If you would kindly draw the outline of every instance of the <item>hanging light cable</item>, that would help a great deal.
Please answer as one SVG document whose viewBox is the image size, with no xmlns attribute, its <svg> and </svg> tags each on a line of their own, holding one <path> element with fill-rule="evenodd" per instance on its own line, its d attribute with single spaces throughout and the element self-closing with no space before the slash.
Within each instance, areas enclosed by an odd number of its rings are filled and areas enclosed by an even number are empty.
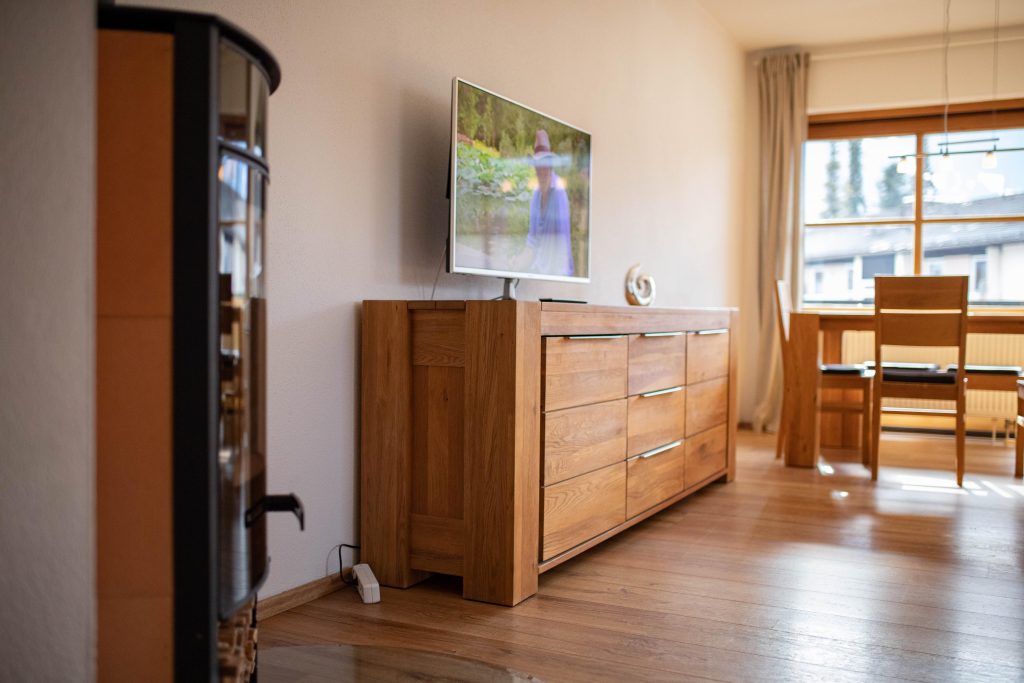
<svg viewBox="0 0 1024 683">
<path fill-rule="evenodd" d="M 996 102 L 998 94 L 998 64 L 999 42 L 999 20 L 1000 0 L 994 0 L 993 50 L 992 63 L 993 63 L 992 86 L 992 129 L 996 129 Z M 982 168 L 987 169 L 993 169 L 997 167 L 996 148 L 994 143 L 992 149 L 985 153 L 982 162 Z"/>
<path fill-rule="evenodd" d="M 942 169 L 948 169 L 952 164 L 949 154 L 948 123 L 948 114 L 950 102 L 949 97 L 949 71 L 948 62 L 950 42 L 950 14 L 951 0 L 945 0 L 944 5 L 943 34 L 943 57 L 942 61 L 943 75 L 943 98 L 944 102 L 943 115 L 943 122 L 944 142 L 940 144 L 942 155 L 940 160 Z"/>
<path fill-rule="evenodd" d="M 950 14 L 951 0 L 944 0 L 944 12 L 942 46 L 942 94 L 944 102 L 943 109 L 943 140 L 938 143 L 938 151 L 910 155 L 906 154 L 891 155 L 887 158 L 897 160 L 896 171 L 902 174 L 914 173 L 914 160 L 939 157 L 938 164 L 939 168 L 945 170 L 952 166 L 952 156 L 983 154 L 982 167 L 986 169 L 994 169 L 997 165 L 997 153 L 1024 151 L 1024 147 L 999 148 L 999 137 L 989 137 L 977 139 L 949 141 L 948 117 L 950 105 L 949 82 Z M 991 128 L 995 131 L 997 127 L 998 65 L 1000 6 L 1000 0 L 994 0 L 993 53 Z M 949 149 L 957 145 L 977 145 L 981 143 L 991 143 L 991 148 L 986 152 L 981 149 Z"/>
</svg>

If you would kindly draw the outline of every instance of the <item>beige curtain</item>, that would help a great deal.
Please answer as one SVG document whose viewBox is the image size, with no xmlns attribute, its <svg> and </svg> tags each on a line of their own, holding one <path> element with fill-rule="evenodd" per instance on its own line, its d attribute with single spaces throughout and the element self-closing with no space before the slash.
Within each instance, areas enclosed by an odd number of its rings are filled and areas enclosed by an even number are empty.
<svg viewBox="0 0 1024 683">
<path fill-rule="evenodd" d="M 767 55 L 758 61 L 760 160 L 758 232 L 759 259 L 758 282 L 758 342 L 756 370 L 752 374 L 758 378 L 758 403 L 755 409 L 752 426 L 757 431 L 776 427 L 781 406 L 782 380 L 780 340 L 776 328 L 774 295 L 775 281 L 782 279 L 790 283 L 794 295 L 800 291 L 799 270 L 801 242 L 800 192 L 802 147 L 806 137 L 806 93 L 809 55 L 804 53 Z"/>
</svg>

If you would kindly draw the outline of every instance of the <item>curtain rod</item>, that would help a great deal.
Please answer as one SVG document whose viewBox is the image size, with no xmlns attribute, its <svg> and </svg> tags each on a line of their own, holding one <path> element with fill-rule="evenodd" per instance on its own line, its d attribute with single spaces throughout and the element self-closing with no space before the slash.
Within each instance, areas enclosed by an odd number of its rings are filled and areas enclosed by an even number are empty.
<svg viewBox="0 0 1024 683">
<path fill-rule="evenodd" d="M 939 43 L 930 43 L 923 45 L 895 47 L 839 53 L 829 53 L 819 54 L 809 49 L 812 61 L 832 61 L 863 57 L 879 56 L 891 54 L 922 52 L 942 49 L 943 45 Z M 989 38 L 985 39 L 968 40 L 950 43 L 951 48 L 983 46 L 992 45 L 994 41 Z M 1024 40 L 1024 35 L 1000 37 L 999 44 Z"/>
<path fill-rule="evenodd" d="M 944 45 L 940 42 L 921 45 L 903 46 L 837 53 L 816 53 L 813 48 L 792 48 L 794 52 L 809 52 L 812 61 L 822 62 L 856 58 L 918 52 L 923 52 L 942 49 Z M 983 46 L 992 44 L 993 40 L 989 37 L 949 43 L 951 48 Z M 786 52 L 775 49 L 766 49 L 751 62 L 755 67 L 762 58 L 776 54 L 782 54 Z M 1016 35 L 1014 36 L 1001 36 L 997 42 L 1001 44 L 1011 42 L 1024 41 L 1024 35 Z"/>
</svg>

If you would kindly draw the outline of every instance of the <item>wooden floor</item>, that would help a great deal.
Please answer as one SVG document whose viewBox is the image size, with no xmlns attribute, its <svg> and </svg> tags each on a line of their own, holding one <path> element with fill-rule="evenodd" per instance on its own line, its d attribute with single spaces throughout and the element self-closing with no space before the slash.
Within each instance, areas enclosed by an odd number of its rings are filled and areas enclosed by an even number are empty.
<svg viewBox="0 0 1024 683">
<path fill-rule="evenodd" d="M 722 680 L 925 681 L 958 680 L 1024 681 L 1024 486 L 1012 477 L 1012 449 L 985 439 L 969 439 L 965 489 L 955 488 L 951 437 L 886 434 L 882 440 L 880 480 L 875 486 L 853 456 L 827 455 L 828 464 L 816 470 L 785 469 L 774 458 L 773 437 L 740 432 L 737 481 L 711 487 L 541 577 L 539 594 L 513 609 L 461 600 L 457 580 L 434 580 L 408 590 L 382 589 L 382 603 L 364 606 L 350 588 L 269 619 L 261 624 L 261 648 L 314 643 L 348 643 L 405 647 L 458 655 L 521 671 L 548 681 Z"/>
</svg>

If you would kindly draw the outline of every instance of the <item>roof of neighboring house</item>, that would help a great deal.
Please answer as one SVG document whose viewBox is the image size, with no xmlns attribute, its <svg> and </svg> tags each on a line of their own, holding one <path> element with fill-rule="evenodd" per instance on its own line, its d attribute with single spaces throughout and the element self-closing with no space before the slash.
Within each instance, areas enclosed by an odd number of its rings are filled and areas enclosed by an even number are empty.
<svg viewBox="0 0 1024 683">
<path fill-rule="evenodd" d="M 856 256 L 892 254 L 898 252 L 910 252 L 913 248 L 913 228 L 905 223 L 891 226 L 865 226 L 854 229 L 849 227 L 815 228 L 805 232 L 805 263 L 811 264 L 852 260 Z M 989 246 L 1014 243 L 1024 243 L 1024 222 L 926 223 L 923 236 L 925 256 L 979 253 Z M 1024 215 L 1024 193 L 1008 196 L 988 198 L 966 203 L 950 204 L 926 201 L 924 207 L 926 216 L 986 215 L 999 214 Z"/>
</svg>

